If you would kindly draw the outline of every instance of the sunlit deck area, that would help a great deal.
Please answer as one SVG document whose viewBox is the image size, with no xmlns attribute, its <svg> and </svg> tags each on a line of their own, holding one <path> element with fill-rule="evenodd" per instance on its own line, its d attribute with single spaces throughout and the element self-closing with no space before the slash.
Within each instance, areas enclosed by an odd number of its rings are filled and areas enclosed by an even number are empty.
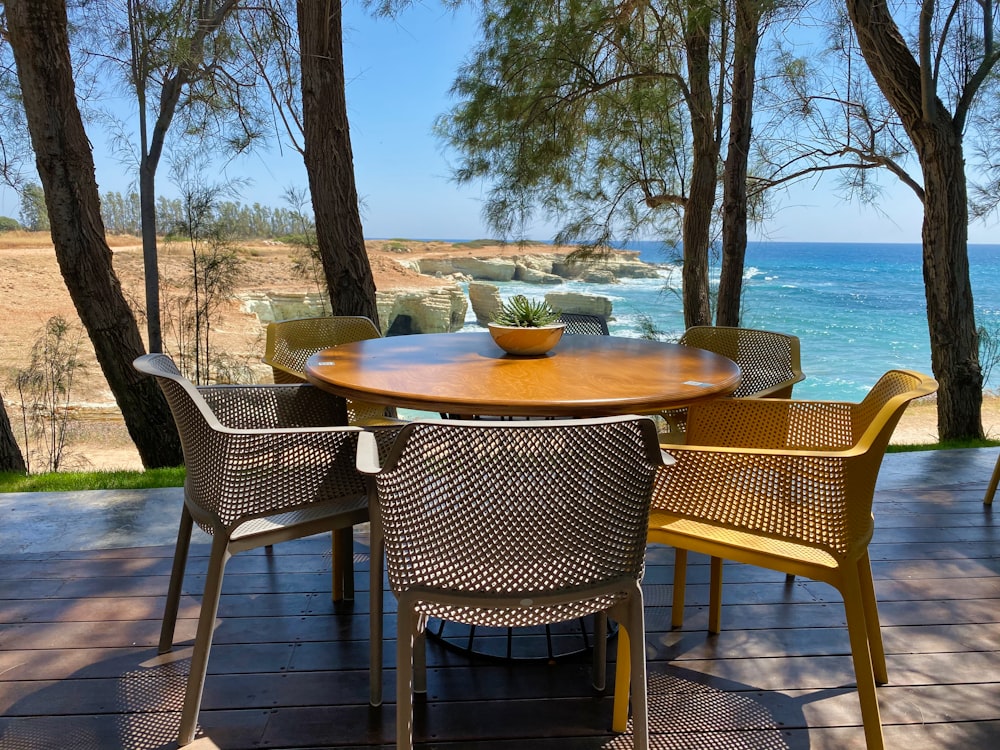
<svg viewBox="0 0 1000 750">
<path fill-rule="evenodd" d="M 174 747 L 208 549 L 206 536 L 195 537 L 173 653 L 158 657 L 156 648 L 181 500 L 180 489 L 124 493 L 0 494 L 0 715 L 0 749 L 132 750 Z M 891 682 L 878 690 L 887 747 L 909 750 L 992 748 L 1000 741 L 1000 525 L 981 499 L 998 453 L 995 449 L 891 454 L 885 459 L 875 498 L 876 532 L 870 548 Z M 651 747 L 693 750 L 840 750 L 865 747 L 842 606 L 834 588 L 732 563 L 726 565 L 722 634 L 707 635 L 708 560 L 691 556 L 685 628 L 669 629 L 673 551 L 652 545 L 645 582 Z M 392 643 L 386 643 L 385 706 L 368 707 L 368 539 L 360 529 L 355 536 L 357 600 L 336 607 L 331 601 L 329 538 L 317 537 L 235 556 L 227 569 L 195 749 L 391 747 L 394 735 Z M 613 670 L 604 694 L 590 688 L 588 655 L 508 661 L 472 656 L 428 639 L 428 698 L 415 704 L 416 747 L 493 749 L 630 748 L 631 737 L 610 732 Z M 519 645 L 532 651 L 543 657 L 544 642 Z M 386 639 L 396 636 L 391 616 L 386 618 Z"/>
</svg>

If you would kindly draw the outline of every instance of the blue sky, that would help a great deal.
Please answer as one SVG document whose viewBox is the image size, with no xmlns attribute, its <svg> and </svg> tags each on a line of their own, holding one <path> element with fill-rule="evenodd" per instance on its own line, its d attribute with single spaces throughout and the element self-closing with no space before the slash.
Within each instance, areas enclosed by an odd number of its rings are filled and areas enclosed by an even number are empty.
<svg viewBox="0 0 1000 750">
<path fill-rule="evenodd" d="M 371 19 L 356 0 L 347 0 L 344 12 L 345 66 L 350 123 L 358 189 L 364 204 L 363 221 L 366 237 L 390 237 L 468 239 L 492 236 L 481 220 L 481 189 L 479 185 L 459 186 L 449 178 L 452 160 L 431 132 L 435 118 L 453 104 L 448 93 L 459 63 L 469 54 L 477 38 L 476 18 L 467 10 L 456 13 L 428 0 L 403 12 L 398 19 Z M 833 194 L 830 183 L 803 183 L 781 198 L 781 210 L 751 238 L 785 241 L 866 242 L 919 242 L 921 209 L 915 195 L 886 178 L 889 189 L 877 208 L 846 202 Z M 305 187 L 306 179 L 300 156 L 293 150 L 277 145 L 229 165 L 227 176 L 251 179 L 242 201 L 283 206 L 282 193 L 289 186 Z M 128 191 L 133 179 L 123 165 L 107 156 L 107 145 L 100 132 L 92 132 L 100 191 Z M 970 226 L 970 242 L 997 242 L 996 225 L 976 224 Z M 18 202 L 7 190 L 0 192 L 0 215 L 18 216 Z M 538 225 L 529 234 L 536 239 L 550 239 L 554 228 Z M 161 167 L 157 181 L 161 192 L 170 193 L 166 166 Z"/>
</svg>

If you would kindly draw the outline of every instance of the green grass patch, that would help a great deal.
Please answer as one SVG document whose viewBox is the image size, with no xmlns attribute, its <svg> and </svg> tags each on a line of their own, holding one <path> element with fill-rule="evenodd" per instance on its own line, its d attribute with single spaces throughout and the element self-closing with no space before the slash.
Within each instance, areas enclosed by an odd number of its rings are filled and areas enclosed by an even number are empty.
<svg viewBox="0 0 1000 750">
<path fill-rule="evenodd" d="M 66 492 L 90 490 L 146 489 L 183 486 L 186 471 L 182 467 L 139 471 L 59 472 L 27 475 L 0 471 L 0 492 Z"/>
</svg>

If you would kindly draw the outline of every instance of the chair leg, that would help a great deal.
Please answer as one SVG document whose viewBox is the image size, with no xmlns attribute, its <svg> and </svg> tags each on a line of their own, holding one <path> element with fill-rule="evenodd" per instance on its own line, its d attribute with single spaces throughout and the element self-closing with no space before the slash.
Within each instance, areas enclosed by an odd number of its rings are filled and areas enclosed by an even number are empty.
<svg viewBox="0 0 1000 750">
<path fill-rule="evenodd" d="M 848 631 L 865 736 L 868 750 L 885 750 L 871 654 L 869 648 L 869 634 L 865 616 L 866 608 L 863 599 L 863 585 L 854 571 L 846 571 L 842 593 L 844 598 Z"/>
<path fill-rule="evenodd" d="M 376 707 L 382 705 L 383 624 L 383 553 L 384 547 L 382 539 L 373 526 L 371 534 L 370 551 L 370 705 Z"/>
<path fill-rule="evenodd" d="M 608 618 L 606 612 L 598 612 L 593 615 L 594 619 L 594 635 L 592 677 L 592 685 L 596 691 L 602 691 L 606 688 Z"/>
<path fill-rule="evenodd" d="M 687 561 L 687 550 L 675 548 L 672 610 L 671 625 L 673 629 L 683 627 Z"/>
<path fill-rule="evenodd" d="M 228 539 L 217 533 L 213 538 L 209 566 L 207 573 L 196 637 L 182 713 L 178 744 L 184 746 L 192 742 L 196 729 L 218 608 L 225 565 L 231 555 L 228 549 Z"/>
<path fill-rule="evenodd" d="M 334 530 L 331 537 L 332 583 L 332 597 L 334 601 L 349 600 L 354 600 L 353 559 L 353 527 L 348 527 Z"/>
<path fill-rule="evenodd" d="M 623 732 L 627 730 L 630 700 L 632 709 L 633 745 L 636 750 L 648 750 L 648 714 L 644 619 L 642 594 L 637 585 L 636 591 L 625 601 L 620 602 L 610 611 L 619 623 L 614 702 L 613 707 L 612 732 Z"/>
<path fill-rule="evenodd" d="M 710 597 L 709 620 L 708 630 L 710 633 L 717 634 L 721 631 L 721 615 L 723 559 L 716 557 L 712 557 L 710 561 Z"/>
<path fill-rule="evenodd" d="M 171 573 L 158 647 L 158 653 L 163 654 L 169 652 L 172 648 L 176 622 L 183 585 L 183 581 L 193 526 L 193 519 L 185 504 L 182 509 Z"/>
<path fill-rule="evenodd" d="M 398 603 L 397 622 L 396 667 L 397 674 L 396 683 L 396 744 L 397 750 L 410 750 L 413 745 L 413 672 L 414 642 L 418 636 L 417 615 L 409 601 L 401 599 Z"/>
<path fill-rule="evenodd" d="M 882 637 L 869 555 L 866 553 L 857 563 L 857 567 L 860 584 L 862 601 L 864 606 L 865 620 L 874 677 L 877 684 L 886 684 L 888 679 L 884 647 Z"/>
<path fill-rule="evenodd" d="M 628 619 L 628 628 L 631 634 L 630 645 L 631 679 L 629 684 L 631 695 L 633 731 L 633 745 L 636 750 L 648 750 L 648 708 L 644 618 L 644 609 L 641 588 L 629 600 L 630 615 Z"/>
<path fill-rule="evenodd" d="M 425 636 L 427 620 L 425 615 L 418 615 L 416 619 L 416 625 L 413 637 L 413 644 L 411 650 L 413 667 L 412 692 L 416 694 L 426 694 L 427 690 L 426 665 L 426 640 Z"/>
<path fill-rule="evenodd" d="M 631 684 L 631 664 L 630 635 L 627 628 L 619 621 L 618 640 L 615 670 L 615 689 L 613 705 L 612 731 L 619 733 L 626 731 L 627 727 L 629 711 L 629 690 L 625 687 Z"/>
<path fill-rule="evenodd" d="M 992 505 L 993 500 L 1000 482 L 1000 456 L 998 456 L 988 487 L 984 496 L 984 505 Z"/>
</svg>

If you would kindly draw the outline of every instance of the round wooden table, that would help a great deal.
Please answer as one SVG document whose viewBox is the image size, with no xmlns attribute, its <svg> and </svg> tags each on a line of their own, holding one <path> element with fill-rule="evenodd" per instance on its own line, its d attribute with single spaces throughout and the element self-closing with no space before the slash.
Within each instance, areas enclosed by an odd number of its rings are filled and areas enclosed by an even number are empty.
<svg viewBox="0 0 1000 750">
<path fill-rule="evenodd" d="M 320 351 L 308 360 L 305 371 L 310 382 L 333 393 L 355 400 L 447 414 L 540 417 L 581 417 L 654 412 L 688 405 L 730 394 L 740 383 L 740 370 L 732 360 L 704 350 L 648 340 L 608 336 L 565 336 L 550 353 L 536 357 L 512 357 L 498 348 L 487 332 L 395 336 L 355 342 Z"/>
<path fill-rule="evenodd" d="M 487 333 L 422 334 L 364 340 L 320 351 L 306 362 L 306 375 L 312 384 L 349 399 L 457 416 L 580 417 L 656 412 L 730 394 L 740 383 L 741 372 L 733 361 L 708 351 L 647 340 L 607 336 L 565 335 L 550 353 L 536 357 L 514 357 L 501 350 Z M 592 644 L 593 630 L 584 620 L 517 630 L 525 632 L 515 637 L 511 628 L 476 628 L 432 618 L 427 633 L 450 648 L 469 654 L 503 660 L 551 660 L 578 653 Z"/>
</svg>

